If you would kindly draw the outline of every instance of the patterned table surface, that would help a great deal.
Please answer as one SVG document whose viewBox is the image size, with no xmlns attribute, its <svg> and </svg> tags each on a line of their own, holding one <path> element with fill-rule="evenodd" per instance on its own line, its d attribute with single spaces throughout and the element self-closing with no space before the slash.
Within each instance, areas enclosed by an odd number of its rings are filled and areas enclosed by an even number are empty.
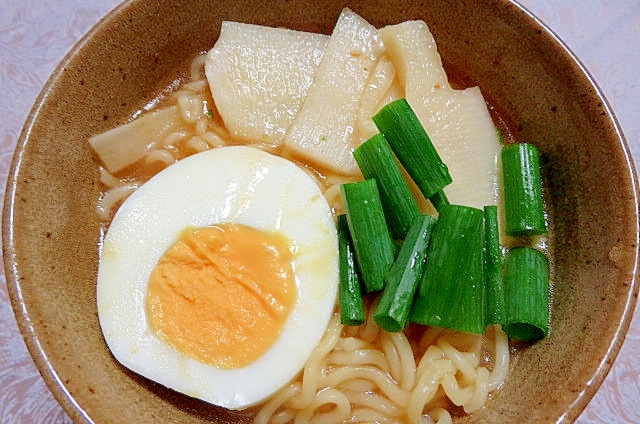
<svg viewBox="0 0 640 424">
<path fill-rule="evenodd" d="M 4 188 L 14 148 L 29 110 L 47 78 L 64 55 L 85 32 L 117 4 L 119 0 L 58 0 L 54 3 L 31 0 L 5 0 L 0 12 L 0 186 Z M 581 60 L 601 88 L 616 114 L 628 141 L 636 166 L 640 168 L 640 80 L 640 0 L 522 0 L 522 4 L 535 14 L 563 40 Z M 69 423 L 69 419 L 48 390 L 30 358 L 17 327 L 7 294 L 4 273 L 0 267 L 0 423 Z M 640 306 L 639 302 L 627 337 L 612 369 L 599 391 L 579 418 L 577 423 L 640 423 Z"/>
</svg>

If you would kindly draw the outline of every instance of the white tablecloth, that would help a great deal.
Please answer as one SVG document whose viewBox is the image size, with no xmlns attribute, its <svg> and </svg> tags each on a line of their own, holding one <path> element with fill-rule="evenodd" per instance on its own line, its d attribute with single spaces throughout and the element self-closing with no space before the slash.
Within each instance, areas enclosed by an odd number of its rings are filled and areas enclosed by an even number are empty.
<svg viewBox="0 0 640 424">
<path fill-rule="evenodd" d="M 0 186 L 4 188 L 15 144 L 30 108 L 44 83 L 62 57 L 85 32 L 117 4 L 119 0 L 60 0 L 49 2 L 29 0 L 6 0 L 0 8 Z M 636 0 L 523 0 L 522 4 L 534 13 L 574 51 L 598 83 L 614 110 L 626 136 L 636 164 L 640 163 L 640 45 L 640 1 Z M 2 271 L 0 287 L 0 423 L 65 423 L 71 422 L 51 395 L 37 371 L 20 336 L 10 305 Z M 640 302 L 621 351 L 608 377 L 577 422 L 582 423 L 640 423 Z"/>
</svg>

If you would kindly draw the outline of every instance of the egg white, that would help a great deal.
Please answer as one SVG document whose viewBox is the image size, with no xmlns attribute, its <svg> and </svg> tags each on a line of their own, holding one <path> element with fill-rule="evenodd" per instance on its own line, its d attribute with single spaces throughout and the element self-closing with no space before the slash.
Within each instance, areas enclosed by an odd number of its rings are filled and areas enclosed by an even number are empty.
<svg viewBox="0 0 640 424">
<path fill-rule="evenodd" d="M 179 392 L 231 409 L 240 409 L 259 402 L 290 381 L 301 369 L 325 331 L 334 307 L 338 277 L 338 260 L 336 231 L 330 208 L 314 180 L 290 161 L 250 147 L 235 146 L 217 148 L 190 156 L 168 167 L 139 188 L 122 204 L 111 223 L 102 245 L 97 284 L 97 302 L 100 325 L 109 349 L 120 363 L 135 372 Z M 183 229 L 190 226 L 203 226 L 226 222 L 237 223 L 268 231 L 278 231 L 293 242 L 296 250 L 294 266 L 298 297 L 278 339 L 266 353 L 250 365 L 234 370 L 219 369 L 184 355 L 161 340 L 148 326 L 145 309 L 145 300 L 149 275 L 160 257 L 176 240 Z"/>
</svg>

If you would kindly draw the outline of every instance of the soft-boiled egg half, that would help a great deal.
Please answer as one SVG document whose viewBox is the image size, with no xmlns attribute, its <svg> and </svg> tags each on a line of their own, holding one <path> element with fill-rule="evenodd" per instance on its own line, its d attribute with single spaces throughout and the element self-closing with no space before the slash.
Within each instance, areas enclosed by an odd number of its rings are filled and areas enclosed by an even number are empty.
<svg viewBox="0 0 640 424">
<path fill-rule="evenodd" d="M 103 241 L 97 281 L 97 302 L 100 324 L 108 346 L 117 360 L 132 371 L 179 392 L 229 409 L 241 409 L 261 401 L 292 380 L 301 369 L 324 333 L 334 307 L 338 277 L 337 235 L 330 207 L 312 177 L 290 161 L 250 147 L 235 146 L 217 148 L 190 156 L 166 168 L 134 192 L 118 210 Z"/>
</svg>

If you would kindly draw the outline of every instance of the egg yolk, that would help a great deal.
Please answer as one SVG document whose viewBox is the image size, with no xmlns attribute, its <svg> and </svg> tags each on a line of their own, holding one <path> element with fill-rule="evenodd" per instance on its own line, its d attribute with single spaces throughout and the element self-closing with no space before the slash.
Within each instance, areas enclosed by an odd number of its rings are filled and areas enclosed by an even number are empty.
<svg viewBox="0 0 640 424">
<path fill-rule="evenodd" d="M 213 226 L 185 229 L 177 240 L 158 261 L 150 276 L 146 302 L 147 315 L 150 326 L 157 335 L 183 354 L 222 369 L 240 368 L 253 362 L 269 349 L 278 337 L 297 296 L 292 259 L 294 254 L 293 246 L 285 236 L 237 224 L 221 224 Z"/>
</svg>

